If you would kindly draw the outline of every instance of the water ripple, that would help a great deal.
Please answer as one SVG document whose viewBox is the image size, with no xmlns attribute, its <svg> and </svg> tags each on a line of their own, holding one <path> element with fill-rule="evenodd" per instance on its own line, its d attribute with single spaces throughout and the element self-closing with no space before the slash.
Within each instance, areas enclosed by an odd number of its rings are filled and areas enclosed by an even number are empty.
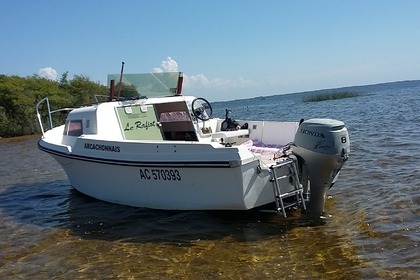
<svg viewBox="0 0 420 280">
<path fill-rule="evenodd" d="M 265 119 L 299 120 L 314 117 L 328 117 L 344 120 L 350 130 L 352 154 L 326 202 L 326 219 L 314 220 L 297 211 L 290 211 L 287 219 L 256 211 L 241 212 L 211 211 L 161 211 L 110 204 L 84 196 L 71 188 L 62 169 L 50 157 L 37 150 L 37 137 L 0 141 L 0 245 L 0 279 L 28 278 L 81 279 L 116 278 L 179 279 L 326 279 L 418 279 L 420 263 L 419 249 L 420 231 L 418 220 L 420 213 L 420 141 L 417 134 L 420 119 L 417 108 L 420 103 L 419 86 L 404 88 L 385 88 L 365 87 L 369 90 L 356 98 L 307 104 L 301 101 L 304 94 L 289 96 L 274 96 L 263 99 L 241 100 L 215 104 L 213 110 L 223 118 L 225 107 L 232 109 L 232 118 L 243 118 L 259 116 Z"/>
</svg>

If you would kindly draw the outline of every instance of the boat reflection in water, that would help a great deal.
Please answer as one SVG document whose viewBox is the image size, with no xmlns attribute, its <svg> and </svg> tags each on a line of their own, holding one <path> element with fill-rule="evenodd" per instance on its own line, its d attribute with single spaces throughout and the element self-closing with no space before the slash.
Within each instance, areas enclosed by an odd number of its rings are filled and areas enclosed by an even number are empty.
<svg viewBox="0 0 420 280">
<path fill-rule="evenodd" d="M 66 223 L 71 233 L 82 240 L 77 244 L 79 252 L 75 257 L 93 249 L 105 255 L 101 261 L 119 263 L 118 271 L 138 269 L 148 271 L 144 275 L 160 274 L 166 277 L 173 276 L 220 273 L 224 275 L 257 277 L 262 271 L 283 277 L 300 274 L 315 277 L 324 277 L 327 272 L 334 276 L 334 271 L 340 271 L 340 277 L 359 277 L 363 260 L 359 259 L 355 248 L 343 232 L 338 229 L 339 225 L 324 224 L 321 219 L 316 219 L 303 215 L 298 211 L 288 211 L 288 217 L 280 219 L 274 215 L 256 210 L 242 211 L 174 211 L 145 209 L 111 204 L 93 199 L 72 190 L 68 208 L 69 219 Z"/>
</svg>

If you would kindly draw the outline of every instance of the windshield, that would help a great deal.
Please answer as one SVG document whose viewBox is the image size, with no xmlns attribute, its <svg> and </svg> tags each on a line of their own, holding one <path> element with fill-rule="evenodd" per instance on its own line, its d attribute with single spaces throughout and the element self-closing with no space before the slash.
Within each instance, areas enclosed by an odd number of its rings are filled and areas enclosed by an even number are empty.
<svg viewBox="0 0 420 280">
<path fill-rule="evenodd" d="M 123 74 L 120 86 L 120 74 L 108 74 L 108 86 L 110 86 L 111 80 L 115 80 L 115 91 L 117 92 L 121 89 L 121 96 L 130 97 L 136 96 L 155 97 L 173 96 L 174 95 L 180 94 L 180 92 L 182 81 L 182 72 L 164 72 L 160 73 L 153 73 L 131 74 Z"/>
</svg>

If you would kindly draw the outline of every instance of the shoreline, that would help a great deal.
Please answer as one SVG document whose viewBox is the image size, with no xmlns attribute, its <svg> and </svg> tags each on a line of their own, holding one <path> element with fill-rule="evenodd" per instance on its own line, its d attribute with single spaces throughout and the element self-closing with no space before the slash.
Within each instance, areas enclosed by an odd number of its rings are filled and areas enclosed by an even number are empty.
<svg viewBox="0 0 420 280">
<path fill-rule="evenodd" d="M 0 144 L 3 143 L 19 142 L 22 141 L 32 138 L 37 137 L 39 138 L 42 134 L 41 134 L 35 133 L 37 134 L 24 135 L 20 136 L 4 137 L 0 137 Z"/>
</svg>

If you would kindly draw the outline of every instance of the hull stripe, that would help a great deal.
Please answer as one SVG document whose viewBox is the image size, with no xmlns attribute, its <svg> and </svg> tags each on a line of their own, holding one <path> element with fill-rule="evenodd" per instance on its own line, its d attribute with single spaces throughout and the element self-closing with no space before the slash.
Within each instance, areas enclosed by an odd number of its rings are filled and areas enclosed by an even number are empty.
<svg viewBox="0 0 420 280">
<path fill-rule="evenodd" d="M 126 160 L 108 159 L 91 157 L 64 153 L 57 151 L 44 147 L 38 142 L 38 148 L 43 151 L 53 155 L 69 159 L 98 163 L 104 164 L 125 166 L 146 167 L 172 167 L 195 168 L 230 168 L 239 166 L 239 162 L 235 160 L 236 161 L 185 161 L 181 162 L 165 161 L 155 162 L 157 161 L 138 161 Z"/>
</svg>

